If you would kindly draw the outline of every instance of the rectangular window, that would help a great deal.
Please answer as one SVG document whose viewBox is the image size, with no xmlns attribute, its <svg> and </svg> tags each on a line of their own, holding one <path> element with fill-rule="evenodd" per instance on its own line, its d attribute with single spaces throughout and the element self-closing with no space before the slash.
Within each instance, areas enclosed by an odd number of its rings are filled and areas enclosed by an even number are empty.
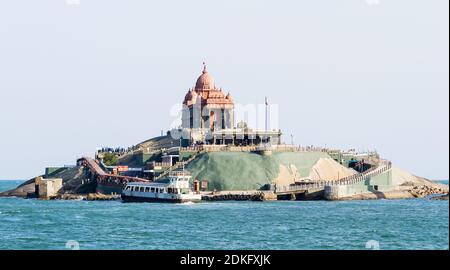
<svg viewBox="0 0 450 270">
<path fill-rule="evenodd" d="M 150 190 L 149 186 L 148 188 L 147 186 L 145 189 L 145 192 L 149 192 Z"/>
<path fill-rule="evenodd" d="M 140 192 L 144 192 L 144 187 L 140 187 Z"/>
<path fill-rule="evenodd" d="M 152 193 L 155 193 L 155 188 L 152 187 L 151 190 Z"/>
</svg>

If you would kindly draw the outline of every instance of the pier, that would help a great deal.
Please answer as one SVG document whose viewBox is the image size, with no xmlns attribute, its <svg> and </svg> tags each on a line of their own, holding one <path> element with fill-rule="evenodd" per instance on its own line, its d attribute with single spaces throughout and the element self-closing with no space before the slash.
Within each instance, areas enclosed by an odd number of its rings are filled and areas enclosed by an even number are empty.
<svg viewBox="0 0 450 270">
<path fill-rule="evenodd" d="M 277 196 L 278 199 L 285 200 L 297 200 L 301 198 L 305 198 L 324 197 L 329 200 L 339 199 L 342 195 L 344 188 L 357 184 L 362 184 L 362 186 L 367 186 L 367 192 L 369 189 L 369 184 L 366 182 L 377 176 L 381 175 L 390 170 L 392 166 L 391 161 L 382 161 L 378 166 L 368 169 L 370 170 L 337 180 L 326 180 L 316 181 L 308 183 L 283 186 L 275 186 L 274 192 Z M 374 191 L 378 191 L 378 184 L 373 186 Z M 352 194 L 344 194 L 348 196 Z"/>
</svg>

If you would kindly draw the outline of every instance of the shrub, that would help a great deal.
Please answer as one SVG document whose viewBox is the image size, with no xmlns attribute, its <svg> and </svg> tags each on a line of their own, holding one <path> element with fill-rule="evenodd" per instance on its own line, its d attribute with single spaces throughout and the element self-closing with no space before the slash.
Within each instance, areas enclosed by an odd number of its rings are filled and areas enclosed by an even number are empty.
<svg viewBox="0 0 450 270">
<path fill-rule="evenodd" d="M 112 153 L 106 153 L 104 156 L 103 161 L 106 166 L 116 166 L 118 162 L 118 156 Z"/>
</svg>

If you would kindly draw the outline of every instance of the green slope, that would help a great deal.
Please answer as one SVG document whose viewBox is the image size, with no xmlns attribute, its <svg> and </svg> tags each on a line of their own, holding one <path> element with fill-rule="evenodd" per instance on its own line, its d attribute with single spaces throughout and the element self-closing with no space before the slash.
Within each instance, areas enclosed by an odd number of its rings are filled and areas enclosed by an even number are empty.
<svg viewBox="0 0 450 270">
<path fill-rule="evenodd" d="M 274 153 L 269 156 L 264 156 L 253 153 L 241 152 L 212 152 L 203 154 L 189 164 L 186 168 L 192 175 L 195 179 L 208 181 L 209 185 L 208 189 L 227 190 L 243 190 L 256 189 L 265 184 L 270 183 L 280 174 L 280 165 L 288 167 L 294 165 L 299 172 L 301 177 L 307 176 L 312 166 L 316 163 L 319 158 L 328 158 L 328 153 L 318 152 L 297 153 L 291 152 L 284 152 Z"/>
</svg>

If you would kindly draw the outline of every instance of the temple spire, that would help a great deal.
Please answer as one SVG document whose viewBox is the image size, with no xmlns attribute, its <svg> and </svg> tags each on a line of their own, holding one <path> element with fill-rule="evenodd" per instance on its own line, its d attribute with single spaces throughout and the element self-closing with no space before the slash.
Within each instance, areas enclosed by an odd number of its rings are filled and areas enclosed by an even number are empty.
<svg viewBox="0 0 450 270">
<path fill-rule="evenodd" d="M 207 73 L 206 63 L 204 61 L 203 63 L 203 69 L 202 73 Z"/>
</svg>

